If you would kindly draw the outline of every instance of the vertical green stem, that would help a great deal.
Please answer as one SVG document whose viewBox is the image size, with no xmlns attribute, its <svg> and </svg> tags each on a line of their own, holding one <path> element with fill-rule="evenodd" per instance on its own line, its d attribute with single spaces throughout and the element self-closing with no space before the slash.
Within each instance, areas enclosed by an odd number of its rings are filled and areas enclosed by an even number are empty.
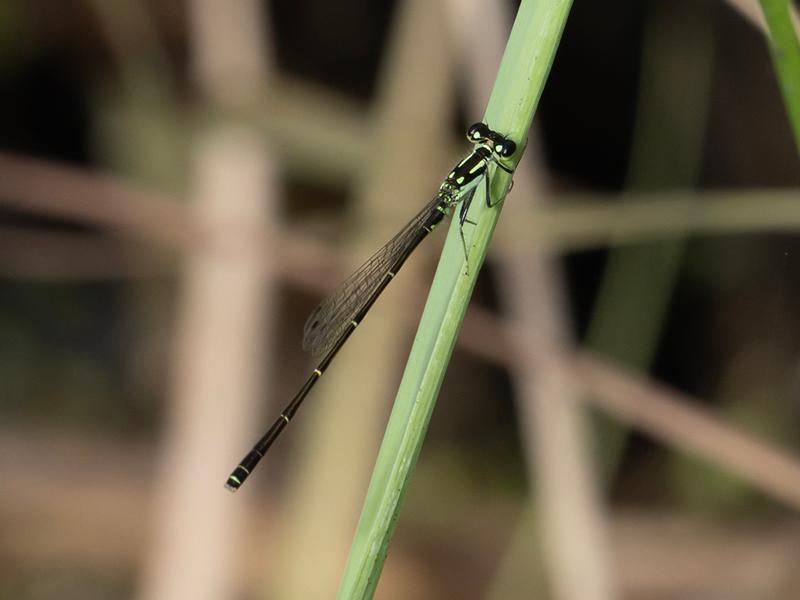
<svg viewBox="0 0 800 600">
<path fill-rule="evenodd" d="M 800 155 L 800 46 L 790 13 L 791 3 L 787 0 L 760 0 L 761 5 L 769 31 L 769 47 L 770 51 L 797 147 Z"/>
<path fill-rule="evenodd" d="M 401 504 L 417 459 L 456 338 L 498 217 L 501 205 L 493 208 L 487 206 L 480 186 L 473 202 L 470 217 L 478 226 L 465 228 L 469 252 L 467 269 L 457 219 L 453 220 L 394 406 L 379 454 L 338 594 L 339 599 L 365 599 L 373 596 L 396 524 Z M 572 0 L 522 0 L 500 67 L 484 119 L 493 129 L 513 139 L 520 148 L 512 160 L 519 161 L 535 110 L 556 51 Z M 492 168 L 491 179 L 493 202 L 504 198 L 510 183 L 510 175 Z"/>
</svg>

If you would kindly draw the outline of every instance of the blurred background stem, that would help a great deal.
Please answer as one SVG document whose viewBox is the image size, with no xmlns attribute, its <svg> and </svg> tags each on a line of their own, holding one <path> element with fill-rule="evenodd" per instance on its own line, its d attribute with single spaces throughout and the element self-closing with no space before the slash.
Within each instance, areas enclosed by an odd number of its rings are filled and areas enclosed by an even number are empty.
<svg viewBox="0 0 800 600">
<path fill-rule="evenodd" d="M 396 384 L 410 333 L 408 324 L 396 316 L 404 310 L 420 306 L 417 287 L 409 284 L 420 276 L 426 262 L 420 259 L 433 247 L 424 243 L 371 310 L 364 327 L 360 327 L 336 359 L 335 367 L 327 371 L 313 399 L 304 414 L 302 430 L 296 432 L 304 442 L 298 461 L 306 467 L 294 475 L 284 525 L 281 558 L 273 574 L 274 585 L 265 592 L 265 598 L 298 599 L 333 597 L 347 558 L 347 553 L 388 410 L 388 402 Z M 355 190 L 353 205 L 348 208 L 342 247 L 347 271 L 353 271 L 399 229 L 415 208 L 414 203 L 432 194 L 441 173 L 448 167 L 437 144 L 418 145 L 421 132 L 437 140 L 449 138 L 453 95 L 452 60 L 448 47 L 437 36 L 445 26 L 441 3 L 427 0 L 404 0 L 398 3 L 369 125 L 369 156 L 364 157 L 363 171 Z M 309 562 L 317 565 L 314 578 L 306 576 Z"/>
<path fill-rule="evenodd" d="M 687 189 L 694 187 L 701 159 L 711 72 L 713 39 L 705 5 L 680 0 L 670 3 L 652 4 L 644 39 L 640 89 L 626 188 L 630 190 Z M 685 242 L 680 235 L 668 241 L 611 247 L 585 341 L 587 347 L 616 362 L 638 370 L 648 370 L 657 350 L 684 252 Z M 599 415 L 596 420 L 604 472 L 609 479 L 616 472 L 626 439 L 625 430 L 607 417 Z M 681 94 L 670 93 L 681 89 Z"/>
<path fill-rule="evenodd" d="M 768 43 L 777 79 L 779 83 L 788 117 L 798 151 L 800 156 L 800 47 L 796 27 L 791 20 L 797 16 L 791 9 L 793 4 L 788 0 L 759 0 L 768 26 Z"/>
</svg>

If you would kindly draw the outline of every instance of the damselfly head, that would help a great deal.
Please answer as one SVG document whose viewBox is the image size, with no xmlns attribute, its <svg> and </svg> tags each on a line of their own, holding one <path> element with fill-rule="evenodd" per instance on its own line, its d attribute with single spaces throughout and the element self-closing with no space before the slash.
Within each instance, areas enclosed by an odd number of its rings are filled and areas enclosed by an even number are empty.
<svg viewBox="0 0 800 600">
<path fill-rule="evenodd" d="M 516 144 L 511 140 L 493 131 L 486 124 L 479 122 L 470 126 L 467 132 L 467 138 L 471 143 L 478 144 L 485 144 L 497 155 L 503 158 L 507 158 L 513 155 L 516 150 Z"/>
</svg>

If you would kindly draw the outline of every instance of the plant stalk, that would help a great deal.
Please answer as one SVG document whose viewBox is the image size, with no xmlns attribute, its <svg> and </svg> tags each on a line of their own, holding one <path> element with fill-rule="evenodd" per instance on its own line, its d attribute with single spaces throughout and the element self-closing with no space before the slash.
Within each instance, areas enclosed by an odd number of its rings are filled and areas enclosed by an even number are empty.
<svg viewBox="0 0 800 600">
<path fill-rule="evenodd" d="M 339 599 L 367 599 L 373 597 L 413 469 L 420 452 L 424 437 L 468 303 L 487 250 L 505 196 L 511 183 L 511 176 L 493 167 L 489 169 L 493 207 L 487 207 L 483 186 L 478 186 L 469 217 L 477 226 L 464 225 L 468 254 L 465 259 L 457 218 L 452 220 L 441 258 L 396 399 L 374 470 L 338 594 Z M 515 141 L 519 149 L 509 162 L 516 164 L 521 157 L 535 110 L 552 63 L 571 5 L 571 0 L 522 0 L 483 120 L 493 129 Z"/>
</svg>

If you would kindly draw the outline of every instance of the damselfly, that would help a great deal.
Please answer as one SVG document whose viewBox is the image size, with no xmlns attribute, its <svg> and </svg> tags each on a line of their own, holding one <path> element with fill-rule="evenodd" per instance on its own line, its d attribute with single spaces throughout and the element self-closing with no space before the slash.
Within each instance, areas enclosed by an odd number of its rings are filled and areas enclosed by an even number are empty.
<svg viewBox="0 0 800 600">
<path fill-rule="evenodd" d="M 476 123 L 467 130 L 467 139 L 475 145 L 473 151 L 453 168 L 441 185 L 437 194 L 407 225 L 343 283 L 312 312 L 305 325 L 303 345 L 319 362 L 312 374 L 273 424 L 229 476 L 225 486 L 229 491 L 236 491 L 246 479 L 295 414 L 305 398 L 347 340 L 413 251 L 452 210 L 460 202 L 459 221 L 462 239 L 466 253 L 463 229 L 475 191 L 481 180 L 485 184 L 487 204 L 493 207 L 487 170 L 491 162 L 509 174 L 513 171 L 501 162 L 516 153 L 516 143 L 493 131 L 485 123 Z"/>
</svg>

